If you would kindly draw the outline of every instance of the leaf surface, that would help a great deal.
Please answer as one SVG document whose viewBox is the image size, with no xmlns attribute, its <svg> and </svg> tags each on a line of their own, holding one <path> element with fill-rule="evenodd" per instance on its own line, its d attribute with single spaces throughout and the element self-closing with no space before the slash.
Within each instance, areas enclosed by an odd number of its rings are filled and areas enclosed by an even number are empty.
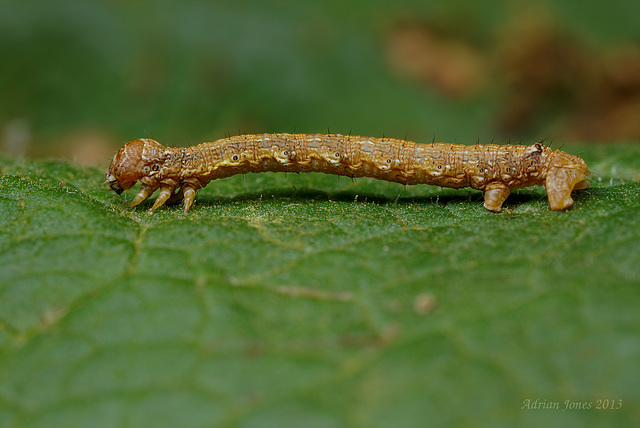
<svg viewBox="0 0 640 428">
<path fill-rule="evenodd" d="M 149 215 L 150 201 L 131 211 L 125 208 L 136 192 L 132 190 L 119 197 L 100 186 L 104 173 L 61 162 L 0 162 L 0 427 L 141 426 L 187 427 L 230 426 L 256 427 L 522 426 L 633 426 L 640 419 L 640 353 L 638 312 L 640 275 L 640 151 L 636 145 L 569 147 L 574 153 L 582 152 L 594 171 L 591 189 L 575 194 L 576 206 L 564 212 L 550 212 L 543 188 L 514 192 L 499 215 L 483 209 L 480 192 L 423 186 L 405 187 L 391 183 L 314 174 L 258 174 L 219 180 L 200 192 L 188 216 L 176 205 Z M 561 411 L 569 403 L 590 403 L 590 409 Z M 527 403 L 554 406 L 560 409 L 526 410 Z M 621 408 L 598 410 L 605 400 Z"/>
</svg>

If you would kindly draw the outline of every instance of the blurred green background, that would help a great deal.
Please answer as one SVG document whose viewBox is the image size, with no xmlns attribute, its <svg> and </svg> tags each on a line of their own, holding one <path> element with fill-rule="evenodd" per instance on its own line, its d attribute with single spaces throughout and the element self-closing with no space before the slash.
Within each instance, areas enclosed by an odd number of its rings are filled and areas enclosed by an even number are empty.
<svg viewBox="0 0 640 428">
<path fill-rule="evenodd" d="M 216 421 L 227 427 L 340 426 L 513 426 L 638 426 L 638 308 L 639 224 L 638 145 L 606 144 L 617 141 L 640 142 L 640 0 L 468 1 L 331 0 L 327 1 L 0 1 L 0 331 L 0 427 L 143 426 L 207 427 Z M 551 212 L 541 190 L 514 192 L 503 215 L 484 210 L 480 193 L 417 186 L 407 189 L 387 182 L 322 175 L 266 174 L 230 177 L 202 190 L 188 217 L 176 206 L 148 215 L 149 204 L 126 210 L 135 190 L 118 196 L 102 185 L 104 168 L 122 142 L 149 135 L 168 145 L 188 145 L 245 132 L 328 132 L 464 143 L 551 140 L 582 152 L 594 171 L 591 189 L 578 195 L 575 210 Z M 622 408 L 570 412 L 521 409 L 525 399 L 556 401 L 623 400 Z M 63 157 L 101 169 L 54 161 L 14 162 L 12 157 Z"/>
<path fill-rule="evenodd" d="M 240 133 L 267 132 L 334 132 L 405 138 L 423 142 L 434 139 L 449 142 L 554 140 L 559 141 L 605 141 L 640 140 L 640 2 L 632 0 L 600 1 L 560 0 L 544 2 L 493 0 L 489 1 L 308 0 L 232 1 L 5 1 L 0 6 L 0 122 L 3 152 L 12 156 L 60 156 L 87 164 L 104 165 L 123 142 L 147 135 L 169 145 L 189 145 Z"/>
</svg>

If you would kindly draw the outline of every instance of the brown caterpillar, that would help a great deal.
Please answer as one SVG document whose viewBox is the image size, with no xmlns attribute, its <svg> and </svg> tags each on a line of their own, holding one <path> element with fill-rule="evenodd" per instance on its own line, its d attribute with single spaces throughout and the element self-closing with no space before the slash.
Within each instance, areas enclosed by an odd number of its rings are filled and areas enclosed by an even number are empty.
<svg viewBox="0 0 640 428">
<path fill-rule="evenodd" d="M 119 194 L 140 180 L 142 186 L 129 207 L 134 207 L 149 197 L 157 189 L 161 189 L 151 211 L 168 202 L 183 200 L 186 214 L 193 202 L 196 191 L 215 179 L 252 172 L 278 171 L 295 172 L 318 172 L 355 177 L 365 176 L 405 184 L 427 184 L 455 188 L 470 187 L 484 191 L 484 207 L 498 213 L 511 190 L 534 185 L 546 186 L 551 210 L 561 210 L 572 206 L 571 190 L 588 188 L 589 184 L 586 179 L 590 173 L 584 160 L 577 156 L 536 143 L 532 145 L 475 145 L 471 146 L 441 143 L 423 144 L 396 139 L 341 135 L 303 134 L 261 134 L 231 137 L 187 148 L 165 147 L 153 139 L 140 139 L 126 143 L 115 155 L 107 172 L 105 184 Z"/>
</svg>

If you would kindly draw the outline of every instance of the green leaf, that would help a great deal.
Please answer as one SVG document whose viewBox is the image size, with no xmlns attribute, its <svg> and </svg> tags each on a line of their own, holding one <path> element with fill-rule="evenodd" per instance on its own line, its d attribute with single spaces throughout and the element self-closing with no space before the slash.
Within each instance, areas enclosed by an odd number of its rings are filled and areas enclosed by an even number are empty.
<svg viewBox="0 0 640 428">
<path fill-rule="evenodd" d="M 379 181 L 310 174 L 267 174 L 239 176 L 214 182 L 200 192 L 188 216 L 176 205 L 148 214 L 149 202 L 131 211 L 126 208 L 136 190 L 119 197 L 102 186 L 104 172 L 61 162 L 0 162 L 0 427 L 124 427 L 128 426 L 197 427 L 222 426 L 269 427 L 578 426 L 634 426 L 640 419 L 640 353 L 638 307 L 640 300 L 640 194 L 638 145 L 570 147 L 572 152 L 582 152 L 594 171 L 591 188 L 575 194 L 576 206 L 564 212 L 550 212 L 543 188 L 514 192 L 501 215 L 483 209 L 480 192 L 419 186 L 407 187 Z M 563 410 L 567 403 L 591 408 Z"/>
</svg>

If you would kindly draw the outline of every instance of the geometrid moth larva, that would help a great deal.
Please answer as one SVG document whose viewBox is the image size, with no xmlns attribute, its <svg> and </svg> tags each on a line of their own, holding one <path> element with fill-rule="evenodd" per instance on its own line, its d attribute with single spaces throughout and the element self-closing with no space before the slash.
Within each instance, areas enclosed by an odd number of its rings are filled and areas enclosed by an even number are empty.
<svg viewBox="0 0 640 428">
<path fill-rule="evenodd" d="M 427 184 L 455 188 L 471 187 L 484 192 L 484 207 L 498 213 L 511 190 L 534 185 L 546 186 L 551 210 L 562 210 L 572 205 L 571 191 L 584 188 L 590 186 L 586 179 L 590 171 L 583 159 L 559 150 L 553 150 L 540 143 L 529 145 L 462 145 L 442 143 L 423 144 L 391 138 L 379 138 L 334 134 L 283 134 L 237 135 L 187 148 L 165 147 L 153 139 L 139 139 L 126 143 L 115 155 L 108 170 L 105 183 L 119 194 L 141 180 L 142 187 L 131 203 L 132 208 L 146 199 L 156 190 L 161 189 L 151 211 L 168 202 L 184 201 L 184 212 L 188 211 L 193 202 L 196 191 L 215 179 L 252 172 L 317 172 L 355 177 L 365 176 L 405 184 Z"/>
</svg>

